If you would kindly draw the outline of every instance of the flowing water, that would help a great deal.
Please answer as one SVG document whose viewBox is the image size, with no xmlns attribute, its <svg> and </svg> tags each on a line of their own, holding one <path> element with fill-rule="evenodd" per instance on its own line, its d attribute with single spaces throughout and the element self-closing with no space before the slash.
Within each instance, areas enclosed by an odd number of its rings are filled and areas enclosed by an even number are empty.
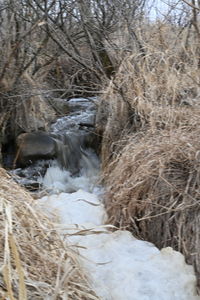
<svg viewBox="0 0 200 300">
<path fill-rule="evenodd" d="M 62 146 L 58 160 L 48 162 L 49 166 L 44 174 L 38 171 L 35 179 L 49 194 L 38 200 L 38 206 L 43 209 L 50 218 L 54 219 L 56 214 L 58 221 L 55 226 L 67 244 L 78 246 L 80 257 L 79 261 L 88 277 L 90 285 L 102 300 L 134 300 L 138 299 L 145 300 L 189 300 L 200 299 L 196 294 L 195 287 L 196 280 L 192 266 L 186 264 L 182 255 L 168 247 L 160 251 L 153 244 L 135 239 L 129 231 L 113 230 L 112 226 L 104 225 L 106 220 L 106 212 L 102 200 L 103 188 L 98 184 L 100 162 L 95 152 L 87 147 L 88 131 L 94 122 L 95 108 L 95 102 L 82 99 L 71 99 L 71 112 L 69 116 L 58 119 L 56 123 L 52 125 L 51 132 Z M 40 162 L 36 169 L 41 164 L 45 164 Z"/>
</svg>

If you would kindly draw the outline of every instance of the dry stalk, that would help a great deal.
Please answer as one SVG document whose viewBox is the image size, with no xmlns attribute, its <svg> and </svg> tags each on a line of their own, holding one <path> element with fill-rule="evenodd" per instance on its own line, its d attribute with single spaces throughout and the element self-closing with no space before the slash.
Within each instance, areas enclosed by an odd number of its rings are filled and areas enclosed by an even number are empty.
<svg viewBox="0 0 200 300">
<path fill-rule="evenodd" d="M 78 264 L 76 251 L 66 246 L 56 232 L 55 229 L 48 219 L 39 211 L 34 208 L 34 201 L 30 195 L 16 184 L 6 173 L 3 169 L 0 169 L 0 238 L 2 242 L 0 245 L 0 298 L 13 300 L 17 299 L 21 300 L 32 299 L 77 299 L 98 299 L 88 286 L 85 276 Z"/>
</svg>

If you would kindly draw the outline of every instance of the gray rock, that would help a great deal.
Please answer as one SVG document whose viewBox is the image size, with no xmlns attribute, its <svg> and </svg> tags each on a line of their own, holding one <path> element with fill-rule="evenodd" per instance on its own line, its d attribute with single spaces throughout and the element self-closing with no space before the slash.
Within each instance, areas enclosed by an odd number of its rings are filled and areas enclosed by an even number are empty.
<svg viewBox="0 0 200 300">
<path fill-rule="evenodd" d="M 81 137 L 72 136 L 63 136 L 62 140 L 57 138 L 60 136 L 53 135 L 43 132 L 36 132 L 32 133 L 24 133 L 19 135 L 16 142 L 17 146 L 17 152 L 15 160 L 15 164 L 19 167 L 25 167 L 38 160 L 44 159 L 46 160 L 56 158 L 60 166 L 61 167 L 69 170 L 72 174 L 76 174 L 79 172 L 80 168 L 81 151 L 80 150 L 80 143 Z"/>
<path fill-rule="evenodd" d="M 26 133 L 20 134 L 17 138 L 16 142 L 18 150 L 17 149 L 16 160 L 19 165 L 25 166 L 29 164 L 29 163 L 39 159 L 51 159 L 55 157 L 56 157 L 56 141 L 51 137 L 50 137 L 48 133 L 42 132 L 35 132 L 33 133 Z"/>
</svg>

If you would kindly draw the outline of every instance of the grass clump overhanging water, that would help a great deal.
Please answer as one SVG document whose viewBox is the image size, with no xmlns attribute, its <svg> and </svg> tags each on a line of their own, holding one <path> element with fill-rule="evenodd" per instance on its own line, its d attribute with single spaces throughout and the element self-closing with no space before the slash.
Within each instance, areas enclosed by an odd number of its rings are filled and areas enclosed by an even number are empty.
<svg viewBox="0 0 200 300">
<path fill-rule="evenodd" d="M 134 236 L 152 242 L 160 248 L 170 246 L 184 254 L 188 263 L 193 263 L 199 282 L 200 270 L 200 258 L 198 249 L 200 245 L 199 218 L 199 194 L 200 190 L 199 173 L 199 153 L 200 147 L 199 140 L 200 94 L 199 85 L 198 46 L 193 35 L 189 37 L 190 43 L 186 42 L 186 34 L 179 35 L 167 25 L 157 25 L 151 31 L 147 29 L 145 33 L 143 53 L 133 52 L 124 58 L 118 71 L 105 91 L 101 101 L 102 105 L 97 119 L 101 121 L 98 125 L 99 133 L 103 135 L 102 140 L 102 164 L 104 176 L 104 181 L 107 186 L 105 201 L 110 222 L 118 227 L 130 230 Z"/>
</svg>

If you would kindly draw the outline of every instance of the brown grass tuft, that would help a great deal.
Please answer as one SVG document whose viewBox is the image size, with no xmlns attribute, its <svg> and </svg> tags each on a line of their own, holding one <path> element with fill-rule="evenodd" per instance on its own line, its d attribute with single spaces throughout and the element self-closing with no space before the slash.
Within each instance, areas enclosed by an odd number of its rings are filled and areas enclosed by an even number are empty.
<svg viewBox="0 0 200 300">
<path fill-rule="evenodd" d="M 34 201 L 31 196 L 14 182 L 6 173 L 3 169 L 0 169 L 0 237 L 1 241 L 0 246 L 0 298 L 13 300 L 40 299 L 97 299 L 97 298 L 88 286 L 85 278 L 76 260 L 76 255 L 75 251 L 64 244 L 56 232 L 49 220 L 40 212 L 34 208 Z"/>
<path fill-rule="evenodd" d="M 200 108 L 200 94 L 199 71 L 197 50 L 197 46 L 192 39 L 188 45 L 185 41 L 187 34 L 183 31 L 181 35 L 176 32 L 176 28 L 167 28 L 166 25 L 158 24 L 151 28 L 151 30 L 144 30 L 142 43 L 144 52 L 134 51 L 125 56 L 121 61 L 121 65 L 109 85 L 105 90 L 100 104 L 100 108 L 97 115 L 97 131 L 103 135 L 102 150 L 103 169 L 120 149 L 125 145 L 121 142 L 127 134 L 134 133 L 143 130 L 150 130 L 165 129 L 172 130 L 184 126 L 189 126 L 197 121 Z M 196 113 L 192 120 L 187 115 L 192 110 Z"/>
<path fill-rule="evenodd" d="M 170 246 L 184 254 L 188 263 L 192 263 L 195 267 L 200 287 L 200 204 L 200 96 L 199 69 L 199 47 L 194 31 L 163 23 L 157 23 L 139 33 L 143 48 L 140 52 L 136 50 L 124 56 L 118 71 L 103 94 L 97 118 L 97 128 L 102 136 L 102 165 L 105 183 L 107 187 L 105 198 L 106 206 L 110 222 L 116 226 L 130 230 L 137 237 L 152 242 L 160 248 Z"/>
<path fill-rule="evenodd" d="M 106 197 L 106 206 L 109 218 L 109 222 L 121 228 L 129 229 L 136 237 L 150 241 L 160 248 L 170 246 L 184 254 L 188 263 L 193 264 L 197 273 L 199 284 L 200 282 L 200 254 L 199 250 L 200 244 L 200 149 L 200 130 L 197 126 L 197 129 L 190 130 L 183 128 L 179 128 L 172 131 L 167 130 L 149 131 L 144 134 L 135 135 L 130 137 L 122 151 L 110 165 L 105 170 L 106 179 L 108 190 Z"/>
</svg>

